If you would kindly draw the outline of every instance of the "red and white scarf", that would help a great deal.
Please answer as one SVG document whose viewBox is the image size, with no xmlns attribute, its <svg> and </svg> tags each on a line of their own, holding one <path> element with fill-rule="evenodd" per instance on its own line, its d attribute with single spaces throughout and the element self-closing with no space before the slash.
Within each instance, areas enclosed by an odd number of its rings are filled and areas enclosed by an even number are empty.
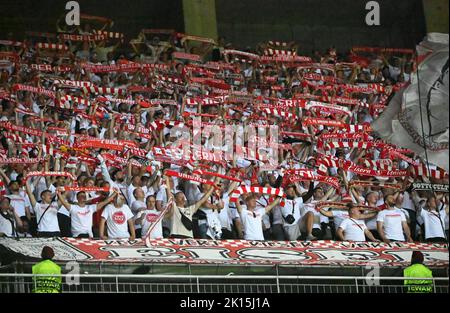
<svg viewBox="0 0 450 313">
<path fill-rule="evenodd" d="M 36 43 L 36 48 L 39 49 L 44 49 L 57 50 L 68 51 L 68 47 L 66 45 L 62 44 L 49 43 L 45 43 L 39 42 L 40 43 Z"/>
<path fill-rule="evenodd" d="M 80 186 L 64 186 L 63 189 L 65 191 L 74 191 L 78 192 L 82 191 L 87 192 L 108 192 L 110 191 L 110 187 L 100 187 L 92 186 L 94 187 Z"/>
<path fill-rule="evenodd" d="M 435 169 L 430 169 L 430 173 L 428 173 L 428 170 L 426 165 L 422 163 L 418 165 L 414 165 L 411 167 L 412 171 L 412 175 L 415 177 L 421 176 L 425 177 L 429 177 L 437 179 L 444 179 L 448 178 L 448 173 L 444 170 L 439 168 Z"/>
<path fill-rule="evenodd" d="M 35 176 L 42 177 L 60 177 L 58 176 L 66 177 L 74 181 L 78 180 L 77 179 L 72 173 L 66 172 L 49 171 L 45 172 L 37 171 L 28 172 L 24 179 L 25 181 L 29 179 L 31 177 L 37 177 Z"/>
<path fill-rule="evenodd" d="M 165 175 L 175 177 L 182 179 L 188 180 L 201 183 L 204 184 L 210 185 L 216 187 L 215 183 L 206 179 L 196 176 L 178 172 L 176 171 L 170 170 L 166 170 L 164 173 Z"/>
<path fill-rule="evenodd" d="M 330 185 L 339 191 L 340 187 L 340 183 L 338 178 L 329 176 L 315 175 L 314 170 L 304 169 L 299 169 L 295 170 L 290 170 L 286 171 L 284 178 L 284 184 L 290 184 L 301 181 L 318 181 Z"/>
<path fill-rule="evenodd" d="M 219 177 L 227 180 L 239 182 L 242 182 L 242 180 L 238 179 L 237 178 L 225 175 L 214 172 L 210 172 L 198 169 L 193 171 L 193 174 L 202 175 Z"/>
<path fill-rule="evenodd" d="M 51 98 L 55 98 L 55 92 L 50 90 L 47 90 L 43 88 L 26 85 L 20 84 L 14 84 L 12 88 L 15 91 L 28 91 L 33 93 L 42 94 L 47 96 Z"/>
<path fill-rule="evenodd" d="M 267 194 L 284 198 L 285 196 L 283 189 L 279 188 L 259 187 L 244 186 L 240 186 L 234 190 L 233 191 L 230 196 L 230 202 L 237 202 L 239 198 L 240 195 L 247 193 Z"/>
<path fill-rule="evenodd" d="M 91 86 L 89 87 L 83 87 L 82 89 L 84 93 L 88 93 L 105 94 L 117 94 L 121 96 L 125 95 L 126 94 L 126 90 L 121 88 L 103 87 Z"/>
<path fill-rule="evenodd" d="M 364 176 L 368 176 L 391 177 L 402 177 L 409 176 L 408 171 L 404 170 L 374 170 L 369 168 L 365 168 L 357 165 L 351 161 L 338 159 L 334 157 L 325 155 L 321 155 L 317 158 L 317 162 L 316 164 L 320 167 L 317 171 L 319 174 L 326 175 L 327 168 L 331 167 L 335 167 L 345 169 L 343 170 L 348 171 Z"/>
<path fill-rule="evenodd" d="M 97 148 L 115 150 L 119 151 L 123 151 L 125 147 L 133 148 L 137 147 L 137 143 L 133 141 L 127 140 L 102 139 L 86 139 L 88 140 L 83 140 L 77 144 L 81 148 Z"/>
<path fill-rule="evenodd" d="M 10 158 L 0 158 L 0 164 L 35 164 L 44 161 L 44 158 L 20 158 L 12 157 Z"/>
<path fill-rule="evenodd" d="M 89 35 L 69 34 L 58 34 L 58 38 L 67 41 L 101 41 L 106 39 L 106 36 L 102 34 L 94 35 Z"/>
<path fill-rule="evenodd" d="M 350 181 L 348 184 L 349 187 L 355 186 L 370 187 L 382 187 L 388 189 L 392 189 L 399 190 L 403 187 L 401 186 L 403 185 L 395 183 L 391 183 L 375 181 Z"/>
</svg>

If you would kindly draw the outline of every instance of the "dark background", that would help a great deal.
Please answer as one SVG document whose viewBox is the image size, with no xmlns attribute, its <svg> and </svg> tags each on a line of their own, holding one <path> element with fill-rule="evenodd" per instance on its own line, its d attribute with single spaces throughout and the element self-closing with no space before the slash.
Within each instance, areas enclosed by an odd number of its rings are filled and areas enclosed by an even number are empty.
<svg viewBox="0 0 450 313">
<path fill-rule="evenodd" d="M 236 44 L 253 46 L 260 41 L 271 40 L 295 40 L 300 44 L 299 51 L 309 53 L 313 48 L 323 50 L 333 45 L 341 51 L 354 45 L 398 47 L 414 47 L 425 35 L 425 22 L 422 4 L 422 0 L 378 0 L 380 7 L 380 26 L 367 26 L 365 22 L 366 13 L 370 12 L 364 9 L 368 0 L 262 0 L 250 0 L 240 1 L 216 0 L 216 6 L 218 29 L 219 35 L 224 35 L 226 39 Z"/>
<path fill-rule="evenodd" d="M 312 49 L 323 50 L 333 45 L 341 51 L 355 45 L 398 47 L 413 47 L 426 35 L 422 0 L 378 0 L 381 10 L 381 26 L 366 26 L 365 21 L 367 0 L 216 0 L 216 7 L 218 34 L 225 37 L 239 48 L 254 47 L 259 41 L 276 40 L 294 40 L 300 43 L 300 52 L 309 54 Z M 124 32 L 128 38 L 134 38 L 142 28 L 172 28 L 184 33 L 184 22 L 182 0 L 78 0 L 82 13 L 107 17 L 114 21 L 113 30 Z M 58 17 L 65 13 L 65 0 L 0 0 L 0 39 L 6 39 L 7 33 L 14 32 L 18 40 L 25 30 L 56 32 L 55 24 Z"/>
<path fill-rule="evenodd" d="M 125 33 L 128 38 L 134 38 L 142 28 L 171 28 L 183 32 L 184 30 L 184 22 L 182 4 L 181 0 L 170 1 L 158 0 L 77 0 L 80 6 L 80 11 L 85 14 L 110 18 L 114 21 L 113 31 L 119 31 Z M 65 14 L 70 11 L 65 10 L 66 0 L 0 0 L 0 33 L 4 39 L 8 32 L 13 32 L 21 36 L 25 31 L 56 32 L 56 22 L 59 17 L 64 14 L 62 21 L 64 24 Z"/>
</svg>

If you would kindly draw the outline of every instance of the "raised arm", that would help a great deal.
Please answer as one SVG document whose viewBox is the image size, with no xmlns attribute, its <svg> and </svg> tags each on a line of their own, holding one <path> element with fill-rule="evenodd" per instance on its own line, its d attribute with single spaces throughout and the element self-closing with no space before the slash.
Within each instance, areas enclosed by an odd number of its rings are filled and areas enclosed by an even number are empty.
<svg viewBox="0 0 450 313">
<path fill-rule="evenodd" d="M 67 199 L 63 196 L 60 188 L 59 187 L 56 191 L 57 196 L 62 205 L 70 212 L 71 210 L 71 206 L 67 201 Z"/>
<path fill-rule="evenodd" d="M 310 199 L 313 196 L 314 192 L 314 182 L 312 181 L 311 180 L 310 185 L 308 191 L 305 195 L 302 196 L 302 198 L 304 203 Z M 299 191 L 298 185 L 298 181 L 295 185 L 298 191 Z"/>
<path fill-rule="evenodd" d="M 168 199 L 173 198 L 173 196 L 170 186 L 170 180 L 169 176 L 166 175 L 165 178 L 165 182 L 166 184 L 165 189 L 166 187 L 166 192 L 167 200 L 170 200 Z"/>
<path fill-rule="evenodd" d="M 30 202 L 30 203 L 33 208 L 35 207 L 37 202 L 36 203 L 36 199 L 32 191 L 31 192 L 31 188 L 29 184 L 29 180 L 26 180 L 26 191 L 28 195 Z"/>
<path fill-rule="evenodd" d="M 228 196 L 229 195 L 231 194 L 233 190 L 235 190 L 239 183 L 240 182 L 232 181 L 229 185 L 229 187 L 227 191 Z"/>
<path fill-rule="evenodd" d="M 0 168 L 0 177 L 3 181 L 4 179 L 5 185 L 9 185 L 10 181 L 9 177 L 6 175 L 2 168 Z"/>
<path fill-rule="evenodd" d="M 370 219 L 376 216 L 377 216 L 378 212 L 377 211 L 373 211 L 369 213 L 360 214 L 360 219 Z"/>
<path fill-rule="evenodd" d="M 271 211 L 276 205 L 278 205 L 281 199 L 280 197 L 276 197 L 278 198 L 276 199 L 269 204 L 265 209 L 266 214 L 267 213 Z"/>
<path fill-rule="evenodd" d="M 99 202 L 96 206 L 96 211 L 98 211 L 104 208 L 108 203 L 112 202 L 115 197 L 119 194 L 119 191 L 115 190 L 114 190 L 113 194 L 109 196 L 109 197 L 101 202 Z"/>
<path fill-rule="evenodd" d="M 195 205 L 194 212 L 196 212 L 209 198 L 214 190 L 215 186 L 210 186 L 209 190 L 203 196 L 199 201 L 194 204 Z M 220 179 L 219 177 L 215 177 L 217 178 L 213 181 L 217 184 Z"/>
<path fill-rule="evenodd" d="M 327 192 L 324 196 L 324 197 L 321 198 L 320 201 L 326 201 L 335 191 L 335 189 L 333 188 L 329 188 Z"/>
<path fill-rule="evenodd" d="M 325 210 L 322 208 L 320 208 L 319 211 L 321 214 L 327 217 L 332 218 L 333 216 L 333 214 L 331 210 Z"/>
<path fill-rule="evenodd" d="M 350 191 L 353 196 L 356 200 L 357 203 L 359 204 L 363 204 L 363 202 L 360 198 L 360 196 L 358 192 L 352 187 L 350 187 Z"/>
</svg>

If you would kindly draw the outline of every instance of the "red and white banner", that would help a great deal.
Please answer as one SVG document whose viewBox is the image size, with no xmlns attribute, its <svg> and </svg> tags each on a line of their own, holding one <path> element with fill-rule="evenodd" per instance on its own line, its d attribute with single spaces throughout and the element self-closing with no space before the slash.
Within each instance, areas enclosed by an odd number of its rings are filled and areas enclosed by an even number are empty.
<svg viewBox="0 0 450 313">
<path fill-rule="evenodd" d="M 273 265 L 277 264 L 302 266 L 306 265 L 339 266 L 363 266 L 376 264 L 381 267 L 406 267 L 410 265 L 411 256 L 413 251 L 418 250 L 424 254 L 424 265 L 435 268 L 446 268 L 449 264 L 448 246 L 444 244 L 435 244 L 396 242 L 388 244 L 377 242 L 314 241 L 265 241 L 178 239 L 151 239 L 148 248 L 142 239 L 130 240 L 95 240 L 84 238 L 0 238 L 0 243 L 2 254 L 13 253 L 40 260 L 43 246 L 51 246 L 55 252 L 54 261 L 82 261 L 94 263 L 121 263 L 198 264 Z"/>
</svg>

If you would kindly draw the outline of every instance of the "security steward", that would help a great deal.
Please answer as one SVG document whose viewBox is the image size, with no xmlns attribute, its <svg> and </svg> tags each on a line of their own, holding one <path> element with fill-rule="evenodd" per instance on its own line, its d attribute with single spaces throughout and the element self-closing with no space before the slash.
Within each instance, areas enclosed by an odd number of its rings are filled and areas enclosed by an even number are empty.
<svg viewBox="0 0 450 313">
<path fill-rule="evenodd" d="M 43 260 L 32 267 L 32 275 L 41 274 L 39 275 L 45 274 L 52 275 L 50 276 L 33 276 L 33 293 L 60 293 L 62 279 L 61 278 L 61 270 L 60 266 L 53 262 L 52 259 L 54 256 L 54 252 L 52 248 L 48 246 L 46 246 L 42 249 L 41 256 Z"/>
<path fill-rule="evenodd" d="M 423 254 L 419 251 L 414 251 L 412 255 L 411 261 L 411 265 L 405 269 L 403 273 L 405 278 L 413 277 L 420 278 L 433 278 L 432 271 L 423 265 L 424 259 Z M 411 280 L 405 279 L 404 284 L 407 288 L 407 293 L 433 293 L 433 280 Z"/>
</svg>

